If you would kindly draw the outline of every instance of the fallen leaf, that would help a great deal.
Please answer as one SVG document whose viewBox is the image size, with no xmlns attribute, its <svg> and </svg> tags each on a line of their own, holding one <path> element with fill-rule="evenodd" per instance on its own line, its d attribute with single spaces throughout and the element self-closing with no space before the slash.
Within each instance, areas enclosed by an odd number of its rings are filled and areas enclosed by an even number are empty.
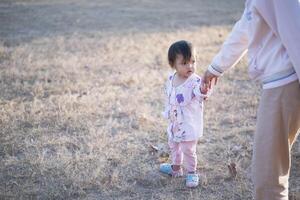
<svg viewBox="0 0 300 200">
<path fill-rule="evenodd" d="M 159 157 L 158 160 L 159 163 L 166 163 L 168 161 L 168 157 Z"/>
<path fill-rule="evenodd" d="M 232 178 L 236 178 L 237 174 L 236 164 L 232 162 L 232 164 L 231 162 L 228 166 L 229 172 Z"/>
<path fill-rule="evenodd" d="M 157 146 L 150 144 L 150 147 L 152 151 L 157 151 L 155 152 L 159 151 L 159 148 Z"/>
<path fill-rule="evenodd" d="M 163 153 L 160 153 L 158 160 L 161 164 L 162 163 L 167 162 L 169 158 L 169 154 L 165 152 L 161 152 Z"/>
</svg>

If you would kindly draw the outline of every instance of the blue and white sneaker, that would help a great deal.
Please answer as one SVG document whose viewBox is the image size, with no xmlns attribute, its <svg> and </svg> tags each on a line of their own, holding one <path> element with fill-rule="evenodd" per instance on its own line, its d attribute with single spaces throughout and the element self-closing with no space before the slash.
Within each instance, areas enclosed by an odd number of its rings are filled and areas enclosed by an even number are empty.
<svg viewBox="0 0 300 200">
<path fill-rule="evenodd" d="M 165 174 L 169 175 L 173 177 L 179 177 L 183 176 L 183 172 L 182 169 L 177 170 L 179 171 L 175 171 L 172 169 L 172 165 L 167 163 L 164 163 L 160 165 L 160 169 L 159 171 Z"/>
<path fill-rule="evenodd" d="M 195 173 L 195 174 L 188 173 L 186 177 L 186 186 L 190 188 L 197 187 L 199 183 L 199 178 L 198 174 Z"/>
</svg>

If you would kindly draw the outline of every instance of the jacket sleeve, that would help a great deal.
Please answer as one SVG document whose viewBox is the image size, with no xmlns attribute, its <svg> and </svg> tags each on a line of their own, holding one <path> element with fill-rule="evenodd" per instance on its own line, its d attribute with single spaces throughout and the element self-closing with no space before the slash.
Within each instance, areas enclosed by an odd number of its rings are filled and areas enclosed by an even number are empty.
<svg viewBox="0 0 300 200">
<path fill-rule="evenodd" d="M 245 9 L 243 14 L 239 21 L 237 21 L 228 37 L 223 44 L 221 49 L 218 53 L 213 59 L 210 65 L 209 64 L 208 70 L 212 73 L 217 76 L 221 76 L 220 75 L 229 68 L 237 64 L 237 63 L 244 55 L 247 51 L 248 46 L 247 19 L 247 13 L 246 9 Z"/>
<path fill-rule="evenodd" d="M 275 27 L 282 42 L 287 51 L 288 54 L 299 79 L 300 79 L 300 0 L 273 0 L 272 2 L 275 15 L 275 23 L 276 21 Z"/>
<path fill-rule="evenodd" d="M 209 95 L 201 93 L 200 89 L 202 80 L 201 79 L 200 77 L 199 77 L 195 79 L 193 85 L 192 94 L 192 98 L 196 98 L 200 101 L 203 101 L 205 97 L 209 97 L 207 96 Z"/>
</svg>

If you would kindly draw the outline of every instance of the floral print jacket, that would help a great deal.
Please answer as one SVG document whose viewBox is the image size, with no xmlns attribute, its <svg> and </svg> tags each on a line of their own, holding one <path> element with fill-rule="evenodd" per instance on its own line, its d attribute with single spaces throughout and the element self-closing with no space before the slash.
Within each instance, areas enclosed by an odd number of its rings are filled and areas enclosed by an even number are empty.
<svg viewBox="0 0 300 200">
<path fill-rule="evenodd" d="M 203 135 L 203 98 L 206 96 L 200 93 L 201 78 L 197 74 L 192 74 L 185 82 L 180 85 L 176 87 L 173 86 L 173 79 L 176 73 L 170 75 L 165 85 L 165 94 L 166 96 L 165 109 L 162 115 L 169 120 L 169 124 L 167 130 L 169 140 L 174 141 L 172 142 L 191 141 L 196 140 Z"/>
</svg>

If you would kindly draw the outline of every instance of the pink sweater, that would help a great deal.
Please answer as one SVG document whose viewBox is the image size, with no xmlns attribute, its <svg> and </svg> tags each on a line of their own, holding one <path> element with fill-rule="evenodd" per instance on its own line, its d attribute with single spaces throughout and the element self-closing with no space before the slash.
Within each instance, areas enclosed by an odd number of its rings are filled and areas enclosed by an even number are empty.
<svg viewBox="0 0 300 200">
<path fill-rule="evenodd" d="M 219 52 L 214 58 L 208 69 L 212 73 L 218 76 L 238 62 L 247 51 L 249 59 L 249 74 L 252 79 L 262 82 L 264 89 L 272 88 L 284 85 L 296 80 L 300 78 L 300 2 L 297 0 L 246 0 L 245 9 L 241 18 L 235 25 L 232 31 Z"/>
</svg>

